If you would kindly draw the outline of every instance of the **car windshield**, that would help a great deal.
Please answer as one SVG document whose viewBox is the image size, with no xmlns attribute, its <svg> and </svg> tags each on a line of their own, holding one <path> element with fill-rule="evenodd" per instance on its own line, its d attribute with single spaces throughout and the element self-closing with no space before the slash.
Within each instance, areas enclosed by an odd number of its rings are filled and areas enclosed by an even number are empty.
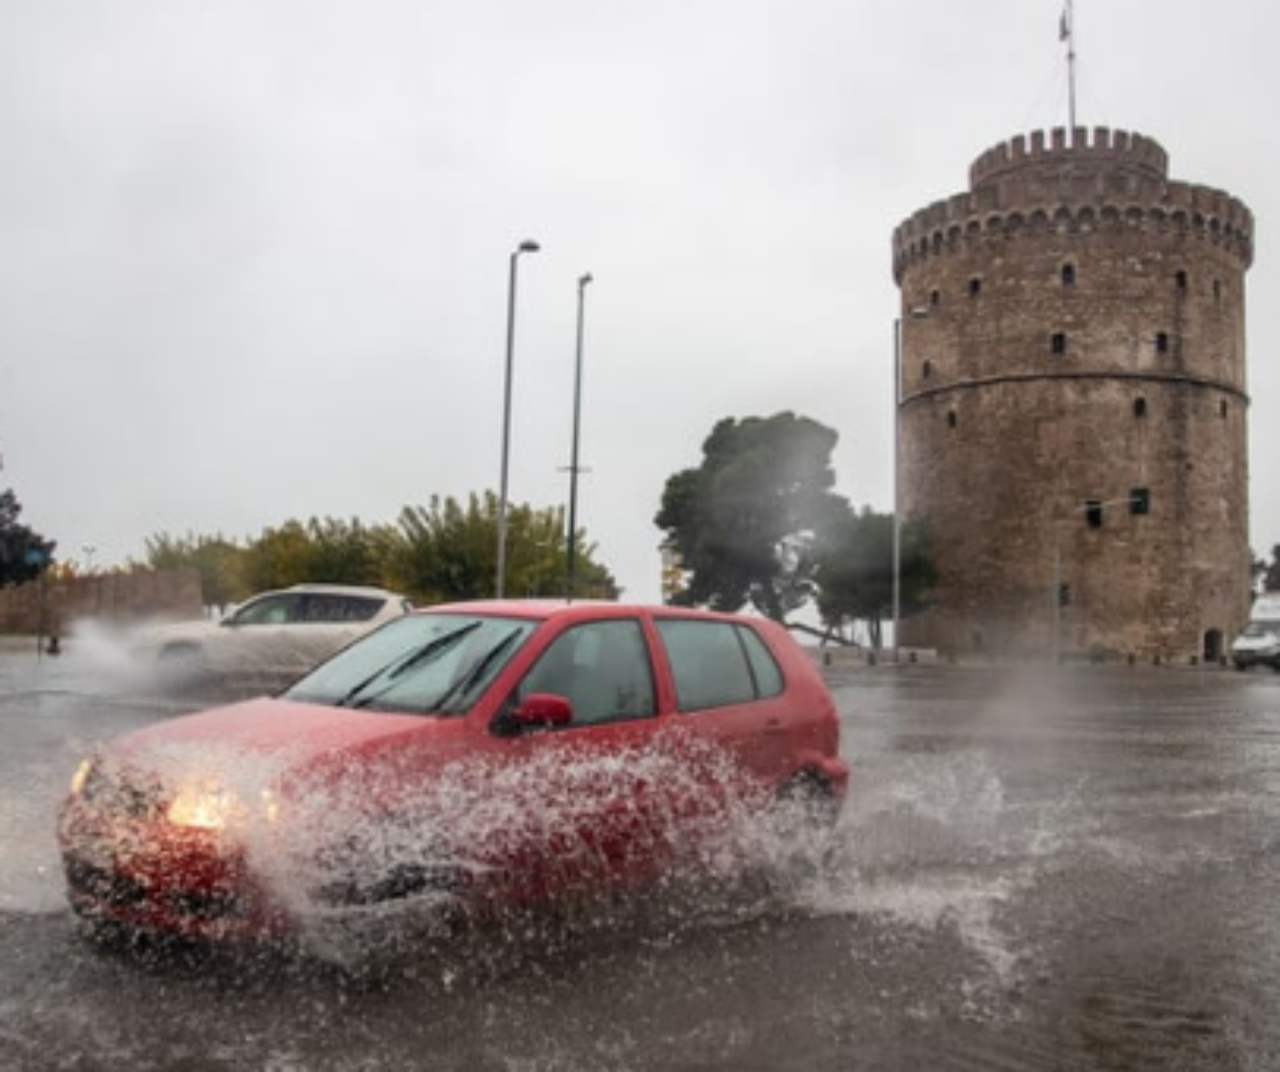
<svg viewBox="0 0 1280 1072">
<path fill-rule="evenodd" d="M 1274 621 L 1251 621 L 1245 629 L 1242 635 L 1251 638 L 1259 638 L 1280 635 L 1280 622 Z"/>
<path fill-rule="evenodd" d="M 381 711 L 420 713 L 459 713 L 468 710 L 536 626 L 532 621 L 460 614 L 417 614 L 396 620 L 340 652 L 283 693 L 283 698 L 303 702 Z"/>
</svg>

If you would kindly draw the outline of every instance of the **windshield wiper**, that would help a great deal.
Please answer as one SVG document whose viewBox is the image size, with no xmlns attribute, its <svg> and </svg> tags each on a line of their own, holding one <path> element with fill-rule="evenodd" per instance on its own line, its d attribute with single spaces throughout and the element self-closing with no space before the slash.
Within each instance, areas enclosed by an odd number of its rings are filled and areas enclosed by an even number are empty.
<svg viewBox="0 0 1280 1072">
<path fill-rule="evenodd" d="M 349 690 L 334 706 L 341 707 L 358 707 L 367 705 L 384 693 L 386 689 L 376 692 L 356 703 L 356 698 L 366 689 L 380 679 L 386 678 L 388 686 L 409 670 L 450 647 L 482 625 L 482 621 L 474 621 L 449 632 L 434 638 L 420 647 L 407 653 L 388 667 L 382 667 Z"/>
<path fill-rule="evenodd" d="M 459 694 L 464 694 L 479 681 L 493 664 L 523 632 L 520 628 L 514 628 L 505 635 L 482 656 L 460 677 L 445 689 L 435 701 L 425 709 L 429 712 L 443 710 L 447 702 Z"/>
</svg>

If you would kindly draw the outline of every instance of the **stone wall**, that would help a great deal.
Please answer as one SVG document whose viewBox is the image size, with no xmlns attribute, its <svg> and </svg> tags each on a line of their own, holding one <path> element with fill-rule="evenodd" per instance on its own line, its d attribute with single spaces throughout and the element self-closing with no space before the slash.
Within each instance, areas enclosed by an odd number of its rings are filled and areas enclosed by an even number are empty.
<svg viewBox="0 0 1280 1072">
<path fill-rule="evenodd" d="M 1244 279 L 1253 251 L 1253 219 L 1241 202 L 1217 190 L 1167 181 L 1165 151 L 1147 137 L 1101 130 L 1067 140 L 1063 131 L 1016 140 L 983 154 L 971 169 L 972 190 L 918 212 L 894 233 L 894 272 L 901 289 L 901 512 L 930 521 L 940 578 L 932 610 L 903 622 L 903 643 L 955 652 L 1102 651 L 1173 659 L 1214 656 L 1248 619 L 1249 575 Z M 1149 494 L 1149 513 L 1133 513 L 1129 502 L 1138 488 Z M 1091 524 L 1088 503 L 1101 503 L 1101 524 Z"/>
<path fill-rule="evenodd" d="M 199 572 L 195 568 L 103 574 L 63 580 L 46 579 L 14 588 L 0 589 L 0 634 L 63 636 L 80 620 L 98 620 L 124 624 L 162 618 L 199 618 L 202 612 L 201 587 Z"/>
</svg>

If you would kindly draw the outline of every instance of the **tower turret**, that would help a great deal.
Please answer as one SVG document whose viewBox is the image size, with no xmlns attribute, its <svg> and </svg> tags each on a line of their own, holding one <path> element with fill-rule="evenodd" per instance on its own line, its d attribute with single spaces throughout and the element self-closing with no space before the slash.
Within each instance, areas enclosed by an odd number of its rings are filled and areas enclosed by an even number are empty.
<svg viewBox="0 0 1280 1072">
<path fill-rule="evenodd" d="M 893 233 L 893 268 L 903 306 L 899 419 L 902 513 L 928 519 L 941 578 L 932 608 L 903 622 L 903 642 L 962 652 L 976 649 L 1101 650 L 1160 658 L 1217 657 L 1248 614 L 1249 577 L 1244 277 L 1253 255 L 1253 216 L 1239 200 L 1211 187 L 1169 180 L 1165 149 L 1145 136 L 1101 128 L 1018 137 L 984 152 L 970 168 L 970 189 L 916 212 Z"/>
</svg>

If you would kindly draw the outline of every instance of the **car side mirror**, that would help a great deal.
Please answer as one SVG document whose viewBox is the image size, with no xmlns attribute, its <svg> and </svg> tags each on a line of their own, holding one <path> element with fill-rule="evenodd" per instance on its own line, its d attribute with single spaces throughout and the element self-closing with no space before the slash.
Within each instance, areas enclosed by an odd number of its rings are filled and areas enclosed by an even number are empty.
<svg viewBox="0 0 1280 1072">
<path fill-rule="evenodd" d="M 531 693 L 517 706 L 504 708 L 494 719 L 491 725 L 491 731 L 495 736 L 507 738 L 569 724 L 572 720 L 572 705 L 566 697 L 549 693 Z"/>
<path fill-rule="evenodd" d="M 547 728 L 566 725 L 572 720 L 572 707 L 570 702 L 565 696 L 549 693 L 533 693 L 528 695 L 512 713 L 513 719 L 521 728 Z"/>
</svg>

